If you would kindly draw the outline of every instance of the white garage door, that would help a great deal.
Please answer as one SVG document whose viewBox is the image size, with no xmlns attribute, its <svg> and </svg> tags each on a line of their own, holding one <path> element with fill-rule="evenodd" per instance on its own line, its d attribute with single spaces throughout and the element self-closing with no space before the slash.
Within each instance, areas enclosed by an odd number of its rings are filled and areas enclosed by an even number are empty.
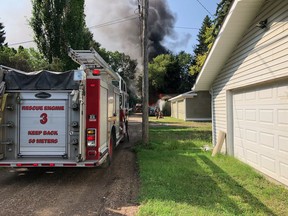
<svg viewBox="0 0 288 216">
<path fill-rule="evenodd" d="M 180 100 L 182 101 L 178 101 L 178 110 L 177 108 L 178 112 L 178 118 L 184 120 L 184 115 L 185 117 L 184 112 L 184 100 Z"/>
<path fill-rule="evenodd" d="M 177 102 L 171 102 L 171 115 L 172 117 L 177 118 Z"/>
<path fill-rule="evenodd" d="M 287 185 L 288 185 L 288 81 L 286 80 L 260 86 L 236 92 L 233 95 L 233 105 L 234 156 L 271 177 Z"/>
</svg>

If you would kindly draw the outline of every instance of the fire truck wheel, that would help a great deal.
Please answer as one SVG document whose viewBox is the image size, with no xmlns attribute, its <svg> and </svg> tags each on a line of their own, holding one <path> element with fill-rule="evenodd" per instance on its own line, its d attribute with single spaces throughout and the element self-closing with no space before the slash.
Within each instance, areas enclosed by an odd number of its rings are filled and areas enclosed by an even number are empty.
<svg viewBox="0 0 288 216">
<path fill-rule="evenodd" d="M 114 126 L 112 128 L 111 135 L 112 139 L 113 137 L 113 149 L 117 148 L 116 147 L 116 130 Z"/>
<path fill-rule="evenodd" d="M 111 135 L 109 144 L 108 149 L 108 155 L 106 159 L 102 164 L 101 167 L 103 168 L 107 168 L 111 165 L 113 157 L 114 150 L 113 143 L 113 136 Z"/>
<path fill-rule="evenodd" d="M 109 156 L 111 162 L 112 160 L 113 156 L 116 145 L 116 136 L 115 127 L 113 127 L 111 133 L 109 147 Z"/>
<path fill-rule="evenodd" d="M 129 138 L 128 127 L 128 120 L 126 120 L 125 123 L 126 130 L 126 134 L 125 135 L 128 142 L 129 142 Z"/>
</svg>

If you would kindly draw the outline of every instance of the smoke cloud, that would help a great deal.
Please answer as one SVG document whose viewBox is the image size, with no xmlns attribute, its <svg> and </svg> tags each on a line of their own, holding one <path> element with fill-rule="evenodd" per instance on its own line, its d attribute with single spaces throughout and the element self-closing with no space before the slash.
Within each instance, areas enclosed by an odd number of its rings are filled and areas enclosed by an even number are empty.
<svg viewBox="0 0 288 216">
<path fill-rule="evenodd" d="M 168 49 L 162 44 L 166 36 L 171 36 L 175 34 L 175 33 L 173 29 L 175 22 L 175 18 L 174 16 L 169 9 L 167 4 L 165 0 L 158 0 L 156 1 L 150 1 L 149 9 L 148 22 L 148 40 L 149 38 L 148 47 L 148 55 L 149 60 L 160 54 L 163 54 L 168 53 Z"/>
<path fill-rule="evenodd" d="M 94 34 L 94 39 L 102 45 L 107 50 L 124 52 L 133 58 L 139 60 L 141 56 L 141 23 L 139 15 L 138 1 L 140 5 L 142 0 L 96 0 L 98 1 L 90 0 L 85 0 L 86 7 L 85 9 L 87 26 L 90 27 L 91 32 Z M 169 9 L 166 0 L 154 0 L 149 3 L 148 35 L 149 42 L 148 43 L 148 55 L 150 60 L 159 54 L 168 53 L 168 49 L 163 44 L 165 37 L 171 37 L 176 34 L 173 29 L 175 22 L 175 17 Z"/>
</svg>

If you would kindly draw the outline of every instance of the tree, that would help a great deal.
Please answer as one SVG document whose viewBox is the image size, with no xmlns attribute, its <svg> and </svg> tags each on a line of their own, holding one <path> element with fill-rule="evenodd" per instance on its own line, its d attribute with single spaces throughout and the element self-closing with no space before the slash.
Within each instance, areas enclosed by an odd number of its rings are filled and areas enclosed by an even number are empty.
<svg viewBox="0 0 288 216">
<path fill-rule="evenodd" d="M 206 35 L 207 28 L 211 28 L 212 24 L 212 22 L 209 16 L 206 16 L 203 21 L 202 24 L 202 25 L 197 36 L 197 39 L 198 43 L 195 48 L 194 50 L 194 54 L 196 57 L 199 53 L 201 55 L 207 52 L 208 51 L 206 39 Z"/>
<path fill-rule="evenodd" d="M 123 53 L 121 53 L 117 51 L 113 52 L 108 52 L 109 58 L 109 60 L 108 61 L 111 66 L 112 69 L 120 74 L 126 82 L 130 82 L 135 79 L 136 68 L 137 66 L 137 62 L 136 60 L 132 60 L 131 57 Z"/>
<path fill-rule="evenodd" d="M 119 73 L 119 74 L 125 81 L 128 87 L 129 101 L 130 104 L 135 104 L 136 102 L 135 101 L 137 97 L 136 92 L 136 87 L 134 82 L 137 69 L 137 62 L 136 60 L 132 60 L 130 56 L 123 53 L 121 53 L 117 51 L 113 52 L 107 51 L 107 53 L 105 49 L 99 49 L 99 52 L 101 52 L 105 59 L 114 71 Z"/>
<path fill-rule="evenodd" d="M 3 46 L 6 38 L 5 35 L 4 26 L 1 22 L 0 25 L 0 47 Z"/>
<path fill-rule="evenodd" d="M 6 46 L 2 46 L 0 49 L 0 64 L 3 65 L 17 69 L 24 71 L 31 71 L 32 69 L 29 64 L 28 60 L 29 56 L 28 52 L 22 47 L 20 46 L 17 51 L 13 48 L 10 48 Z"/>
<path fill-rule="evenodd" d="M 209 16 L 206 16 L 203 21 L 202 24 L 202 25 L 197 36 L 198 43 L 195 48 L 194 51 L 194 55 L 191 67 L 190 68 L 190 74 L 194 76 L 194 80 L 196 80 L 196 78 L 202 67 L 207 55 L 209 48 L 210 41 L 207 40 L 208 34 L 207 36 L 208 29 L 211 29 L 212 23 L 212 22 Z"/>
<path fill-rule="evenodd" d="M 4 65 L 13 68 L 23 71 L 28 72 L 42 70 L 63 71 L 64 66 L 62 61 L 61 60 L 57 58 L 53 58 L 52 63 L 49 64 L 48 60 L 44 57 L 44 55 L 40 53 L 33 48 L 24 48 L 20 45 L 18 49 L 11 48 L 7 46 L 4 46 L 0 47 L 0 65 Z"/>
<path fill-rule="evenodd" d="M 190 75 L 189 70 L 189 66 L 191 65 L 192 59 L 191 54 L 186 53 L 183 51 L 176 55 L 170 54 L 165 54 L 159 55 L 152 60 L 149 64 L 149 83 L 150 81 L 149 88 L 149 98 L 151 98 L 150 102 L 153 103 L 157 101 L 159 94 L 177 94 L 185 92 L 190 90 L 193 83 L 193 76 Z"/>
<path fill-rule="evenodd" d="M 216 37 L 219 31 L 226 16 L 229 11 L 231 5 L 233 1 L 234 0 L 222 0 L 220 1 L 222 2 L 218 3 L 215 16 L 216 16 L 215 20 L 214 21 L 214 26 L 213 33 L 214 37 Z"/>
<path fill-rule="evenodd" d="M 85 26 L 84 4 L 84 0 L 71 1 L 61 0 L 32 0 L 32 16 L 30 23 L 35 35 L 34 39 L 40 52 L 48 59 L 49 63 L 52 63 L 56 59 L 61 59 L 63 62 L 66 70 L 77 67 L 68 56 L 67 51 L 70 46 L 74 49 L 89 49 L 91 44 L 91 39 L 93 36 Z"/>
<path fill-rule="evenodd" d="M 192 75 L 195 77 L 195 81 L 198 74 L 199 74 L 208 54 L 208 52 L 212 46 L 214 39 L 215 39 L 213 35 L 213 26 L 209 28 L 207 27 L 203 37 L 204 42 L 202 43 L 206 46 L 206 50 L 205 52 L 201 52 L 194 56 L 193 60 L 193 64 L 191 66 L 189 70 L 191 75 Z"/>
<path fill-rule="evenodd" d="M 209 51 L 210 50 L 215 39 L 228 12 L 231 4 L 233 0 L 221 0 L 221 1 L 218 5 L 216 11 L 216 17 L 212 22 L 208 16 L 205 17 L 200 30 L 198 34 L 198 43 L 195 49 L 194 50 L 194 55 L 193 62 L 190 68 L 190 72 L 195 78 L 195 80 L 197 76 L 201 70 L 202 66 L 203 66 Z"/>
<path fill-rule="evenodd" d="M 167 81 L 165 81 L 165 78 L 168 72 L 168 68 L 173 64 L 173 56 L 170 54 L 161 54 L 154 58 L 151 63 L 150 62 L 148 67 L 149 71 L 149 76 L 150 86 L 159 91 L 160 91 L 164 92 L 167 84 Z"/>
<path fill-rule="evenodd" d="M 180 85 L 178 88 L 178 92 L 182 92 L 181 93 L 189 91 L 193 85 L 195 81 L 195 77 L 190 75 L 189 69 L 192 63 L 193 57 L 192 59 L 192 55 L 183 51 L 181 51 L 177 56 L 176 54 L 176 58 L 180 68 L 180 74 L 179 72 L 181 83 L 180 81 Z"/>
</svg>

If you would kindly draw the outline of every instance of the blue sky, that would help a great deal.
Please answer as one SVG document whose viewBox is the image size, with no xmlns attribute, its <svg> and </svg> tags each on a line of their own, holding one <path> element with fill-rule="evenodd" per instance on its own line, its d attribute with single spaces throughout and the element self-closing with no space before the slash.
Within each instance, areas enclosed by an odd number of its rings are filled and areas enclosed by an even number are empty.
<svg viewBox="0 0 288 216">
<path fill-rule="evenodd" d="M 180 47 L 174 48 L 174 51 L 178 52 L 184 49 L 184 50 L 192 54 L 193 46 L 197 43 L 197 39 L 198 29 L 187 29 L 190 28 L 201 28 L 202 23 L 205 16 L 208 15 L 213 19 L 210 14 L 205 10 L 207 9 L 213 16 L 216 12 L 217 4 L 221 0 L 198 0 L 200 1 L 194 0 L 167 0 L 170 10 L 174 13 L 176 17 L 175 30 L 180 36 L 180 37 L 186 34 L 190 34 L 191 37 L 188 43 L 185 47 Z M 181 28 L 179 27 L 188 27 L 186 28 Z"/>
<path fill-rule="evenodd" d="M 216 10 L 217 4 L 220 0 L 166 0 L 172 13 L 173 13 L 176 18 L 175 29 L 175 35 L 172 37 L 166 39 L 164 44 L 175 53 L 183 50 L 192 54 L 193 47 L 197 42 L 197 38 L 198 30 L 192 28 L 200 28 L 204 18 L 207 15 L 211 16 L 207 11 L 214 15 Z M 15 44 L 14 47 L 18 47 L 21 43 L 24 47 L 30 47 L 34 44 L 26 41 L 33 41 L 33 34 L 28 24 L 28 20 L 31 16 L 31 0 L 0 0 L 1 7 L 0 12 L 0 22 L 4 23 L 6 34 L 6 41 L 10 44 Z M 87 0 L 86 6 L 87 16 L 87 27 L 101 21 L 94 19 L 92 23 L 91 17 L 100 13 L 91 10 L 91 5 L 108 4 L 106 0 Z M 117 41 L 107 38 L 103 33 L 103 27 L 94 32 L 94 36 L 99 35 L 98 39 L 102 45 L 104 47 L 110 50 L 118 45 L 112 43 Z M 116 5 L 122 1 L 130 1 L 128 0 L 111 0 Z M 103 14 L 108 13 L 103 6 Z M 149 0 L 153 2 L 158 0 Z M 27 42 L 22 44 L 21 42 Z"/>
</svg>

